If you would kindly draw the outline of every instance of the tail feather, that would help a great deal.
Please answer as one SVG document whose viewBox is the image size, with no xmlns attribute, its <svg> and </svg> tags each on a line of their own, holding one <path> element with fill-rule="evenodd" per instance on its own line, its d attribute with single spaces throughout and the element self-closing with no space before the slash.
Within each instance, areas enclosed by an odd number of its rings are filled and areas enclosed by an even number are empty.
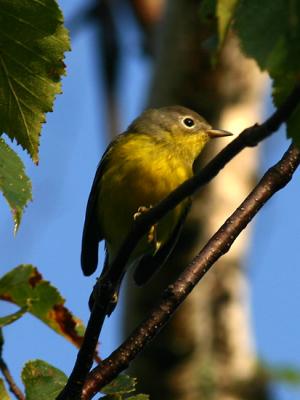
<svg viewBox="0 0 300 400">
<path fill-rule="evenodd" d="M 82 239 L 81 260 L 81 265 L 84 275 L 88 276 L 94 273 L 97 267 L 98 263 L 98 252 L 99 242 L 102 238 L 99 235 L 99 229 L 97 221 L 95 216 L 93 212 L 88 208 L 89 212 L 87 212 L 84 226 Z"/>
</svg>

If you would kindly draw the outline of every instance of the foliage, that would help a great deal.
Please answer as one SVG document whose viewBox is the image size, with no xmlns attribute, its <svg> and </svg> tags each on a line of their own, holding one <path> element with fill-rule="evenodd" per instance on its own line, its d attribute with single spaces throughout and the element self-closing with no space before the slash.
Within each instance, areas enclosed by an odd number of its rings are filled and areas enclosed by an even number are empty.
<svg viewBox="0 0 300 400">
<path fill-rule="evenodd" d="M 9 394 L 8 393 L 5 387 L 4 382 L 0 377 L 0 399 L 5 400 L 10 400 Z"/>
<path fill-rule="evenodd" d="M 45 362 L 40 360 L 33 361 L 29 361 L 25 365 L 22 372 L 22 380 L 25 386 L 26 400 L 54 400 L 66 383 L 67 379 L 66 375 L 62 372 L 56 368 Z"/>
<path fill-rule="evenodd" d="M 11 209 L 13 215 L 15 227 L 15 232 L 17 231 L 22 215 L 23 210 L 29 200 L 31 200 L 31 184 L 29 179 L 24 172 L 24 166 L 21 160 L 18 156 L 5 142 L 2 137 L 0 140 L 0 187 Z"/>
<path fill-rule="evenodd" d="M 64 300 L 59 293 L 57 289 L 52 286 L 48 281 L 43 280 L 42 276 L 34 266 L 30 265 L 20 265 L 5 275 L 0 280 L 0 299 L 11 302 L 21 308 L 17 313 L 4 317 L 7 321 L 2 325 L 13 322 L 13 319 L 17 319 L 22 316 L 25 312 L 29 312 L 33 315 L 38 318 L 59 334 L 65 337 L 77 346 L 80 346 L 84 329 L 82 322 L 77 318 L 73 316 L 71 312 L 64 306 Z"/>
<path fill-rule="evenodd" d="M 26 363 L 22 372 L 22 378 L 25 388 L 26 400 L 54 400 L 66 383 L 67 379 L 66 375 L 60 370 L 41 360 L 34 360 Z M 102 399 L 111 400 L 147 400 L 150 398 L 146 395 L 140 394 L 128 397 L 127 398 L 128 393 L 135 392 L 136 380 L 126 375 L 121 375 L 108 385 L 104 387 L 101 393 L 106 395 Z"/>
<path fill-rule="evenodd" d="M 106 394 L 102 399 L 109 400 L 148 400 L 150 396 L 143 394 L 138 394 L 133 396 L 127 397 L 128 394 L 133 392 L 137 389 L 135 388 L 137 383 L 136 379 L 124 374 L 121 374 L 114 380 L 109 384 L 102 388 L 101 393 Z"/>
<path fill-rule="evenodd" d="M 261 376 L 264 376 L 266 380 L 271 380 L 284 383 L 295 386 L 300 386 L 300 370 L 294 366 L 288 365 L 271 365 L 265 362 L 261 362 L 258 366 L 258 370 Z"/>
<path fill-rule="evenodd" d="M 283 0 L 265 0 L 263 7 L 260 0 L 204 0 L 202 7 L 203 12 L 208 16 L 214 15 L 217 19 L 218 25 L 219 45 L 223 44 L 226 35 L 231 31 L 236 33 L 245 54 L 254 59 L 262 71 L 267 71 L 273 81 L 273 99 L 276 106 L 280 106 L 295 85 L 299 83 L 300 61 L 300 3 L 294 0 L 288 4 Z M 300 118 L 300 108 L 299 106 L 287 123 L 287 134 L 300 144 L 300 134 L 299 130 Z"/>
<path fill-rule="evenodd" d="M 45 121 L 45 113 L 52 111 L 55 95 L 61 92 L 60 78 L 66 72 L 63 60 L 65 52 L 70 49 L 68 34 L 63 24 L 63 16 L 55 0 L 41 0 L 37 2 L 28 0 L 0 0 L 0 126 L 0 135 L 6 134 L 9 138 L 22 146 L 30 155 L 35 163 L 38 163 L 38 151 L 41 126 Z M 23 209 L 31 198 L 31 186 L 24 172 L 24 166 L 12 149 L 1 139 L 0 146 L 0 188 L 11 208 L 14 217 L 15 227 L 19 225 Z"/>
</svg>

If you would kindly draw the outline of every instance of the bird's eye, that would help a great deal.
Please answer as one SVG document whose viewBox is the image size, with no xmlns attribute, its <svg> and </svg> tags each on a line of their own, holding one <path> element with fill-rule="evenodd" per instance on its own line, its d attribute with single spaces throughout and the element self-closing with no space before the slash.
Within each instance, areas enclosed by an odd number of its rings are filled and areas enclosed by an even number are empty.
<svg viewBox="0 0 300 400">
<path fill-rule="evenodd" d="M 195 123 L 193 119 L 189 117 L 187 117 L 183 119 L 183 122 L 186 127 L 191 128 L 195 125 Z"/>
</svg>

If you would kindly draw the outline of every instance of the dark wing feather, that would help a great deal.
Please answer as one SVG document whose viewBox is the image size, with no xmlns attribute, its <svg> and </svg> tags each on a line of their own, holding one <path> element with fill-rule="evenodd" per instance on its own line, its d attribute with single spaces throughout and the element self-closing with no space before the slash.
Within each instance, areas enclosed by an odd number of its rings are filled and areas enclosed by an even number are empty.
<svg viewBox="0 0 300 400">
<path fill-rule="evenodd" d="M 119 139 L 115 139 L 109 146 L 105 152 L 97 168 L 87 204 L 84 226 L 83 230 L 81 254 L 81 265 L 84 275 L 90 275 L 95 272 L 98 264 L 98 250 L 99 242 L 104 239 L 97 218 L 97 202 L 98 196 L 101 190 L 101 179 L 109 161 L 109 154 L 113 144 Z"/>
<path fill-rule="evenodd" d="M 181 232 L 183 224 L 191 205 L 191 201 L 189 201 L 176 226 L 171 236 L 168 240 L 159 250 L 154 256 L 148 254 L 142 257 L 137 266 L 134 272 L 133 276 L 135 283 L 139 286 L 141 286 L 148 282 L 148 281 L 159 268 L 165 263 L 172 252 L 177 242 Z"/>
</svg>

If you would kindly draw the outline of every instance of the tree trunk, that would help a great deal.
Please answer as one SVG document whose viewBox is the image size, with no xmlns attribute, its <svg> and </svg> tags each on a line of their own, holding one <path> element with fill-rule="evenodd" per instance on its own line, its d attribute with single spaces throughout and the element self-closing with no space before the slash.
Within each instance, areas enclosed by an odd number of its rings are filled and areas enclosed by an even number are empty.
<svg viewBox="0 0 300 400">
<path fill-rule="evenodd" d="M 266 384 L 256 371 L 256 358 L 249 318 L 248 287 L 241 265 L 249 239 L 249 228 L 230 250 L 206 276 L 181 307 L 167 327 L 132 365 L 132 374 L 137 376 L 141 391 L 147 393 L 155 400 L 210 400 L 267 399 Z M 151 91 L 148 105 L 157 107 L 165 105 L 180 104 L 196 110 L 214 126 L 238 133 L 244 128 L 260 120 L 260 115 L 266 79 L 258 70 L 255 64 L 242 56 L 234 35 L 230 35 L 222 51 L 217 66 L 213 66 L 210 44 L 216 31 L 215 21 L 201 22 L 199 0 L 173 0 L 168 2 L 167 9 L 158 34 L 158 52 Z M 159 298 L 163 288 L 172 281 L 251 189 L 254 183 L 257 160 L 257 149 L 242 152 L 216 179 L 196 196 L 182 235 L 174 253 L 168 262 L 146 287 L 139 289 L 127 286 L 128 303 L 126 308 L 125 325 L 127 331 L 143 318 L 151 306 Z M 200 165 L 228 142 L 224 139 L 213 142 L 200 161 Z"/>
</svg>

